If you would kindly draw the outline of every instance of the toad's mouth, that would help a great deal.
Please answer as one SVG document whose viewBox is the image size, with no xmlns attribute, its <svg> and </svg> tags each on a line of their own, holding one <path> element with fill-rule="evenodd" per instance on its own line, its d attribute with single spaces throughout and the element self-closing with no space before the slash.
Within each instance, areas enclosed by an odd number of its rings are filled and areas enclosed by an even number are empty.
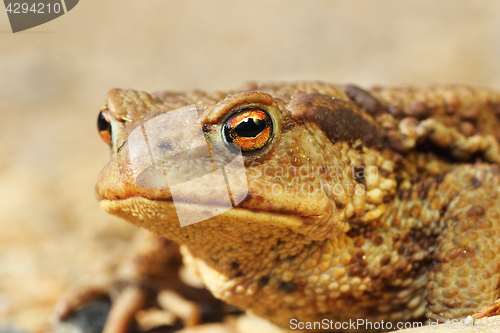
<svg viewBox="0 0 500 333">
<path fill-rule="evenodd" d="M 168 217 L 168 221 L 178 221 L 182 226 L 193 224 L 210 219 L 215 219 L 223 215 L 239 219 L 246 214 L 255 215 L 267 223 L 274 223 L 274 219 L 288 221 L 279 223 L 288 226 L 307 223 L 305 219 L 312 223 L 318 219 L 325 220 L 339 212 L 322 191 L 312 195 L 298 196 L 296 192 L 284 192 L 279 195 L 273 195 L 265 191 L 261 185 L 266 186 L 262 182 L 249 186 L 246 191 L 235 191 L 244 187 L 239 185 L 247 182 L 229 182 L 231 187 L 222 181 L 205 182 L 198 186 L 188 186 L 182 183 L 177 192 L 170 187 L 159 189 L 146 188 L 138 185 L 133 170 L 127 169 L 127 163 L 119 163 L 115 161 L 110 161 L 101 172 L 95 188 L 97 197 L 105 209 L 116 215 L 116 210 L 124 210 L 124 215 L 141 216 L 147 213 L 154 215 L 151 211 L 152 207 Z"/>
<path fill-rule="evenodd" d="M 238 226 L 246 230 L 246 226 L 272 226 L 280 228 L 288 228 L 296 232 L 317 234 L 335 233 L 342 228 L 344 216 L 321 191 L 314 195 L 300 196 L 295 192 L 285 192 L 280 195 L 271 195 L 261 189 L 268 183 L 246 181 L 250 185 L 244 195 L 235 200 L 238 186 L 226 187 L 226 182 L 205 182 L 198 186 L 188 186 L 181 184 L 179 193 L 184 196 L 179 200 L 170 186 L 163 189 L 147 188 L 138 183 L 136 173 L 125 160 L 118 158 L 110 161 L 100 173 L 95 189 L 97 197 L 105 211 L 123 218 L 137 225 L 152 230 L 175 226 L 176 230 L 196 228 L 225 228 Z M 157 233 L 164 235 L 168 232 L 158 230 Z M 229 199 L 223 200 L 222 191 Z M 233 182 L 229 185 L 239 184 Z"/>
<path fill-rule="evenodd" d="M 304 217 L 283 212 L 262 211 L 258 211 L 245 208 L 233 207 L 229 209 L 227 207 L 188 203 L 183 202 L 177 203 L 170 200 L 153 200 L 138 196 L 117 200 L 112 200 L 104 199 L 100 201 L 101 207 L 107 212 L 125 219 L 135 224 L 149 228 L 161 228 L 161 224 L 167 224 L 175 223 L 183 227 L 191 225 L 196 225 L 200 227 L 207 224 L 211 225 L 223 223 L 234 224 L 237 222 L 242 222 L 250 224 L 264 224 L 284 228 L 297 228 L 304 224 Z"/>
</svg>

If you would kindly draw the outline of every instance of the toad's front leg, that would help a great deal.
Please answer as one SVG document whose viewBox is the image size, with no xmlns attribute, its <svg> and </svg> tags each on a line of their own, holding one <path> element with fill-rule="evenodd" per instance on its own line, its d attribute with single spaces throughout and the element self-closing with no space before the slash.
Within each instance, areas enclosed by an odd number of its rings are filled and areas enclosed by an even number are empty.
<svg viewBox="0 0 500 333">
<path fill-rule="evenodd" d="M 443 184 L 443 186 L 459 186 L 464 189 L 450 201 L 442 218 L 445 227 L 438 239 L 438 245 L 433 256 L 433 263 L 428 274 L 429 280 L 427 286 L 428 290 L 426 316 L 432 319 L 443 320 L 467 317 L 486 305 L 498 300 L 500 293 L 500 198 L 499 192 L 500 178 L 500 168 L 496 165 L 477 164 L 461 166 L 452 172 L 454 184 Z"/>
<path fill-rule="evenodd" d="M 153 307 L 163 307 L 166 313 L 164 317 L 172 318 L 172 325 L 191 326 L 200 323 L 201 319 L 200 309 L 195 302 L 188 301 L 177 293 L 187 296 L 205 297 L 216 302 L 206 290 L 193 288 L 183 283 L 179 278 L 179 273 L 182 259 L 177 244 L 173 242 L 144 230 L 140 230 L 135 237 L 128 256 L 119 266 L 115 276 L 102 279 L 93 279 L 95 283 L 76 288 L 59 300 L 55 310 L 56 320 L 65 321 L 71 314 L 88 305 L 93 301 L 104 298 L 111 298 L 112 304 L 103 332 L 110 333 L 118 333 L 127 332 L 129 328 L 136 320 L 136 316 L 141 310 Z M 179 308 L 183 309 L 182 313 L 177 313 Z M 168 305 L 175 302 L 175 306 Z M 175 293 L 169 291 L 175 289 Z"/>
</svg>

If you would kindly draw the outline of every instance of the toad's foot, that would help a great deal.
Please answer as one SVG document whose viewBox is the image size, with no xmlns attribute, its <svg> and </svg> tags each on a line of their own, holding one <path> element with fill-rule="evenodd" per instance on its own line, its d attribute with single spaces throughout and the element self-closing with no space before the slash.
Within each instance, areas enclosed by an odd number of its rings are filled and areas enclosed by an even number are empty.
<svg viewBox="0 0 500 333">
<path fill-rule="evenodd" d="M 103 332 L 108 333 L 124 333 L 137 323 L 139 327 L 147 330 L 156 326 L 190 327 L 199 324 L 202 318 L 201 310 L 196 303 L 202 297 L 213 299 L 206 290 L 194 288 L 183 283 L 179 277 L 179 270 L 181 266 L 181 257 L 176 244 L 145 231 L 140 231 L 134 240 L 131 253 L 119 267 L 116 276 L 106 276 L 95 278 L 92 284 L 77 288 L 61 298 L 55 308 L 55 323 L 61 323 L 72 318 L 72 314 L 76 313 L 99 300 L 110 299 L 112 303 Z M 178 294 L 170 290 L 175 290 L 183 295 Z M 105 312 L 101 306 L 100 311 Z M 185 298 L 195 299 L 190 301 Z M 194 293 L 197 297 L 191 297 Z M 103 312 L 99 316 L 105 316 Z"/>
<path fill-rule="evenodd" d="M 119 333 L 130 332 L 132 327 L 137 327 L 142 331 L 147 331 L 162 326 L 174 327 L 178 329 L 195 326 L 201 324 L 201 309 L 196 303 L 188 300 L 171 290 L 164 290 L 159 293 L 156 302 L 161 308 L 147 306 L 151 303 L 150 292 L 138 286 L 127 286 L 113 300 L 111 310 L 107 307 L 105 302 L 88 297 L 76 298 L 72 299 L 68 297 L 60 301 L 59 306 L 56 310 L 56 331 L 61 332 L 68 331 L 62 328 L 68 326 L 76 326 L 85 331 L 111 333 Z M 96 294 L 89 296 L 101 297 L 100 292 Z M 78 304 L 78 310 L 71 307 Z M 78 297 L 78 293 L 73 295 Z"/>
<path fill-rule="evenodd" d="M 478 311 L 473 315 L 472 316 L 474 319 L 478 319 L 488 317 L 497 316 L 495 315 L 500 315 L 500 299 L 499 299 L 494 302 L 484 307 Z"/>
</svg>

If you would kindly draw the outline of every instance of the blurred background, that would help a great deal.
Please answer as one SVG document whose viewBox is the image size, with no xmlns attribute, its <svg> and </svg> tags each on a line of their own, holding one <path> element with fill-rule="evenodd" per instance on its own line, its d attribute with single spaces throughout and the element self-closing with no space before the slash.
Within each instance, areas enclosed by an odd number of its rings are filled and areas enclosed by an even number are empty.
<svg viewBox="0 0 500 333">
<path fill-rule="evenodd" d="M 135 228 L 101 211 L 93 193 L 94 183 L 98 173 L 107 161 L 109 151 L 96 132 L 96 117 L 109 89 L 117 87 L 149 91 L 202 89 L 209 90 L 235 89 L 248 81 L 316 80 L 363 85 L 418 85 L 456 83 L 493 87 L 500 90 L 500 2 L 493 0 L 406 0 L 353 0 L 349 1 L 321 0 L 306 1 L 278 0 L 236 1 L 232 0 L 94 1 L 82 0 L 72 11 L 55 20 L 29 30 L 13 34 L 5 11 L 0 11 L 0 325 L 8 323 L 24 329 L 39 332 L 48 330 L 49 315 L 58 296 L 72 285 L 107 267 L 123 251 Z"/>
</svg>

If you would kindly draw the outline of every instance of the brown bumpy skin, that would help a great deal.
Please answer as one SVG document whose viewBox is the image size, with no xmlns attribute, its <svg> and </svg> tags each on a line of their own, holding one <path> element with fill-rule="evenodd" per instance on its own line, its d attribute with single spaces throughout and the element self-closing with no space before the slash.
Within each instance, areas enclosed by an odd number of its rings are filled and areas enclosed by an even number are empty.
<svg viewBox="0 0 500 333">
<path fill-rule="evenodd" d="M 241 90 L 212 94 L 198 91 L 183 93 L 162 92 L 151 95 L 130 90 L 111 90 L 107 106 L 112 124 L 112 159 L 100 175 L 96 190 L 102 206 L 107 211 L 182 245 L 185 263 L 196 269 L 207 288 L 217 297 L 284 327 L 290 327 L 291 318 L 302 322 L 328 320 L 339 321 L 361 318 L 373 321 L 408 321 L 427 317 L 433 319 L 464 318 L 497 299 L 500 293 L 499 182 L 500 94 L 492 90 L 455 86 L 420 88 L 377 88 L 366 90 L 353 86 L 341 86 L 315 82 L 300 82 L 285 84 L 250 84 Z M 226 119 L 239 110 L 251 107 L 266 110 L 275 123 L 274 131 L 268 144 L 260 150 L 244 156 L 249 193 L 237 207 L 205 221 L 183 227 L 178 224 L 176 208 L 202 213 L 209 207 L 188 202 L 174 207 L 169 189 L 147 189 L 136 184 L 137 167 L 131 159 L 129 136 L 136 127 L 161 114 L 194 103 L 201 115 L 198 121 L 208 139 L 217 142 Z M 196 166 L 185 161 L 169 161 L 168 168 L 192 173 Z M 155 160 L 165 160 L 163 146 L 150 147 Z M 193 189 L 201 193 L 211 193 L 208 183 Z M 212 198 L 211 205 L 217 205 L 217 198 Z"/>
<path fill-rule="evenodd" d="M 500 279 L 500 239 L 498 234 L 500 198 L 498 194 L 500 177 L 500 170 L 497 166 L 477 165 L 462 168 L 456 171 L 456 179 L 463 188 L 459 193 L 449 204 L 443 218 L 445 229 L 438 239 L 438 247 L 432 256 L 434 261 L 429 272 L 427 317 L 435 319 L 450 319 L 456 317 L 464 317 L 476 311 L 481 307 L 498 299 L 500 295 L 499 283 Z"/>
</svg>

